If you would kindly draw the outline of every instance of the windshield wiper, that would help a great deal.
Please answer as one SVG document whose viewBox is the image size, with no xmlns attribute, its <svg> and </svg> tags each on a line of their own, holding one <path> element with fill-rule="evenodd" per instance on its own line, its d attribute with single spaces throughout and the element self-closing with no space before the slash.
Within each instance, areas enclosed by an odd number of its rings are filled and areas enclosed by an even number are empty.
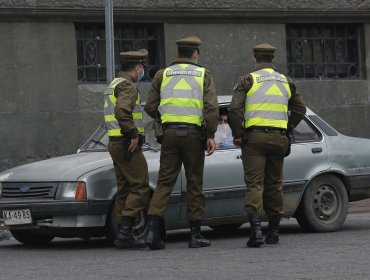
<svg viewBox="0 0 370 280">
<path fill-rule="evenodd" d="M 93 143 L 101 145 L 105 147 L 106 149 L 107 147 L 108 146 L 99 140 L 91 139 L 91 140 Z"/>
</svg>

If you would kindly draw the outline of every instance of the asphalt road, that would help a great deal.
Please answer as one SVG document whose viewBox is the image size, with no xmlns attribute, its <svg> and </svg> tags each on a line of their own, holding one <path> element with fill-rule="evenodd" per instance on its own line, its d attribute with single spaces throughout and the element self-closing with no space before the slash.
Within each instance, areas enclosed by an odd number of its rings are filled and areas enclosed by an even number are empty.
<svg viewBox="0 0 370 280">
<path fill-rule="evenodd" d="M 140 279 L 347 279 L 370 279 L 369 251 L 370 243 L 370 213 L 349 214 L 343 229 L 339 232 L 329 233 L 303 233 L 294 219 L 282 221 L 281 230 L 281 243 L 277 245 L 265 245 L 258 249 L 245 247 L 249 228 L 245 225 L 237 231 L 226 233 L 218 233 L 204 226 L 204 233 L 212 242 L 212 246 L 208 248 L 192 249 L 187 248 L 188 230 L 170 232 L 166 250 L 152 251 L 148 249 L 135 251 L 117 250 L 109 246 L 101 238 L 87 241 L 79 239 L 57 239 L 45 247 L 25 247 L 13 239 L 1 241 L 0 246 L 1 257 L 0 268 L 0 279 Z"/>
</svg>

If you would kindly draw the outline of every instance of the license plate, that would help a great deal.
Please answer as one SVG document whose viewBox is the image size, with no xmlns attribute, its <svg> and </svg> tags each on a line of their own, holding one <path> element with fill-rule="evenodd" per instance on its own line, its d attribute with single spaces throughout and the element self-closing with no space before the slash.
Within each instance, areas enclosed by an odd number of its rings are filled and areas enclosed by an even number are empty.
<svg viewBox="0 0 370 280">
<path fill-rule="evenodd" d="M 28 224 L 32 223 L 32 218 L 30 209 L 19 209 L 15 210 L 3 210 L 3 214 L 4 222 L 5 225 L 17 225 Z"/>
</svg>

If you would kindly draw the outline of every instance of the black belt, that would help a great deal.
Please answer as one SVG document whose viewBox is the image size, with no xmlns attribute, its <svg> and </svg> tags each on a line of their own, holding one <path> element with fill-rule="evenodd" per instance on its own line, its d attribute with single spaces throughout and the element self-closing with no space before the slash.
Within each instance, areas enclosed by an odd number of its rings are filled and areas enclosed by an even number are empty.
<svg viewBox="0 0 370 280">
<path fill-rule="evenodd" d="M 282 133 L 286 133 L 286 129 L 273 127 L 259 126 L 251 126 L 253 127 L 249 127 L 246 129 L 245 130 L 246 133 L 251 132 L 258 132 L 273 133 L 277 133 L 281 134 Z"/>
<path fill-rule="evenodd" d="M 117 142 L 130 141 L 130 138 L 121 136 L 110 136 L 109 139 L 109 141 L 114 141 L 112 142 L 116 141 Z"/>
<path fill-rule="evenodd" d="M 164 123 L 163 126 L 164 128 L 169 129 L 175 129 L 180 127 L 185 128 L 185 127 L 190 128 L 200 128 L 200 126 L 193 124 L 181 123 L 183 124 L 178 123 L 180 124 L 168 123 Z"/>
</svg>

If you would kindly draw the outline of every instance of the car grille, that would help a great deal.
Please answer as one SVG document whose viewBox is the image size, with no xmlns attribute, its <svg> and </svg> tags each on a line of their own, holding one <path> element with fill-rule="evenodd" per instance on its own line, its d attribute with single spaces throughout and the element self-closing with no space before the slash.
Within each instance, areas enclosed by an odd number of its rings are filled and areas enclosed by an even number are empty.
<svg viewBox="0 0 370 280">
<path fill-rule="evenodd" d="M 57 190 L 58 183 L 53 182 L 37 183 L 11 183 L 3 182 L 2 185 L 1 199 L 27 199 L 50 198 L 54 198 Z"/>
</svg>

